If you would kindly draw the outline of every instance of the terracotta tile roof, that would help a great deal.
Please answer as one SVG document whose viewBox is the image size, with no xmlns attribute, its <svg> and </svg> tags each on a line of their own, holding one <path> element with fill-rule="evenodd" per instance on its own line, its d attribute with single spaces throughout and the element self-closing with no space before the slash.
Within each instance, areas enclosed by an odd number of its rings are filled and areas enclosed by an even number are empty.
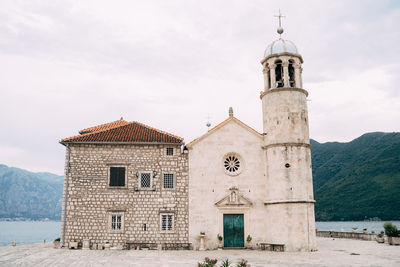
<svg viewBox="0 0 400 267">
<path fill-rule="evenodd" d="M 96 126 L 81 130 L 79 135 L 62 139 L 61 143 L 137 143 L 172 143 L 179 144 L 183 143 L 183 138 L 171 134 L 154 128 L 138 122 L 129 122 L 122 120 Z"/>
<path fill-rule="evenodd" d="M 126 121 L 121 118 L 120 120 L 114 121 L 112 122 L 99 125 L 84 129 L 80 130 L 79 133 L 82 134 L 90 133 L 92 132 L 104 130 L 112 128 L 119 126 L 128 124 L 129 122 Z"/>
<path fill-rule="evenodd" d="M 240 120 L 233 116 L 229 116 L 229 117 L 209 130 L 208 129 L 207 133 L 193 140 L 186 145 L 186 147 L 190 147 L 190 146 L 198 141 L 203 138 L 207 136 L 226 123 L 231 120 L 234 120 L 246 128 L 250 130 L 256 134 L 260 136 L 264 136 L 253 128 L 246 124 Z"/>
</svg>

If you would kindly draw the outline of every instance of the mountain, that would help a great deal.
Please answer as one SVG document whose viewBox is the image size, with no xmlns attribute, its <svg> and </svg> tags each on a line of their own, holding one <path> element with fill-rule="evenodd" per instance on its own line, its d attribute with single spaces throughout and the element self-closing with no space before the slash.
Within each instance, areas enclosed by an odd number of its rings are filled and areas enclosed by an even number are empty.
<svg viewBox="0 0 400 267">
<path fill-rule="evenodd" d="M 349 143 L 340 143 L 336 142 L 320 143 L 311 139 L 312 149 L 312 156 L 316 219 L 320 221 L 345 220 L 363 220 L 367 218 L 379 217 L 383 220 L 400 220 L 400 133 L 386 133 L 377 132 L 365 134 Z M 61 216 L 63 177 L 48 173 L 34 173 L 0 164 L 0 218 L 43 219 L 48 218 L 54 220 L 60 220 Z"/>
<path fill-rule="evenodd" d="M 375 132 L 366 134 L 348 143 L 331 142 L 321 144 L 311 139 L 313 171 L 316 219 L 321 221 L 344 220 L 363 220 L 367 218 L 379 217 L 383 220 L 400 220 L 400 133 L 389 133 Z"/>
<path fill-rule="evenodd" d="M 0 163 L 0 218 L 27 219 L 39 220 L 42 219 L 61 220 L 61 215 L 63 177 L 49 173 L 35 173 L 17 168 L 9 167 Z"/>
</svg>

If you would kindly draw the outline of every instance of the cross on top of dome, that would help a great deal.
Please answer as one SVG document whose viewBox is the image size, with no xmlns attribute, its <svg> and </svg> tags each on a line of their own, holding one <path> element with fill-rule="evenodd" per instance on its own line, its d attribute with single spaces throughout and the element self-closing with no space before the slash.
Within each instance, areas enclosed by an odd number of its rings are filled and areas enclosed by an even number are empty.
<svg viewBox="0 0 400 267">
<path fill-rule="evenodd" d="M 284 30 L 281 24 L 281 18 L 285 18 L 286 17 L 282 15 L 280 9 L 279 10 L 279 15 L 275 15 L 275 17 L 277 17 L 279 21 L 279 27 L 277 28 L 277 32 L 281 37 L 281 35 L 284 31 Z"/>
</svg>

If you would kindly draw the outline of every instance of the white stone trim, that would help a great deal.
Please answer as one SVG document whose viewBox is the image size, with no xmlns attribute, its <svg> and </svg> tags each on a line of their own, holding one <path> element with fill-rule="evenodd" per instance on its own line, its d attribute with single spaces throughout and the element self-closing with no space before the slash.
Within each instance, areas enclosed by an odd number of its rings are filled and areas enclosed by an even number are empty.
<svg viewBox="0 0 400 267">
<path fill-rule="evenodd" d="M 138 189 L 141 190 L 153 190 L 154 184 L 154 180 L 153 171 L 149 170 L 145 170 L 147 171 L 139 171 L 138 174 Z M 150 187 L 142 187 L 141 184 L 141 177 L 142 173 L 149 173 L 150 175 Z"/>
<path fill-rule="evenodd" d="M 246 238 L 250 233 L 250 236 L 254 238 L 253 234 L 249 232 L 251 228 L 250 223 L 250 217 L 249 215 L 250 213 L 248 208 L 233 208 L 231 209 L 223 209 L 219 210 L 218 218 L 219 232 L 223 234 L 224 233 L 223 216 L 225 214 L 243 214 L 244 226 L 244 246 L 246 246 Z"/>
<path fill-rule="evenodd" d="M 160 233 L 174 233 L 175 231 L 175 216 L 174 212 L 161 212 L 160 214 L 159 227 Z M 162 230 L 162 217 L 164 216 L 172 216 L 172 225 L 171 230 L 168 230 L 168 217 L 167 218 L 167 225 L 166 230 Z"/>
<path fill-rule="evenodd" d="M 245 162 L 241 156 L 236 152 L 231 152 L 227 153 L 223 156 L 221 165 L 225 173 L 230 176 L 237 176 L 241 174 L 245 167 Z M 239 161 L 239 163 L 240 165 L 238 170 L 234 172 L 229 172 L 225 167 L 225 161 L 229 156 L 233 156 L 237 158 Z"/>
<path fill-rule="evenodd" d="M 125 223 L 124 224 L 125 218 L 124 214 L 125 212 L 123 211 L 109 211 L 108 213 L 108 217 L 107 224 L 108 224 L 107 228 L 109 233 L 124 233 L 124 229 Z M 121 216 L 121 229 L 112 229 L 112 216 Z"/>
</svg>

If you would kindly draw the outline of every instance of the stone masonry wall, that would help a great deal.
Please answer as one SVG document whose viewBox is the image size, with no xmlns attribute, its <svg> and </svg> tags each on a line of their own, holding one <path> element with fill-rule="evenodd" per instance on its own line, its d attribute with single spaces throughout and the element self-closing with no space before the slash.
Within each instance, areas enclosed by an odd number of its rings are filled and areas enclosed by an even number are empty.
<svg viewBox="0 0 400 267">
<path fill-rule="evenodd" d="M 70 164 L 69 175 L 65 179 L 64 186 L 66 186 L 66 179 L 68 179 L 68 195 L 64 187 L 63 201 L 67 200 L 67 207 L 65 231 L 65 245 L 71 241 L 82 241 L 88 238 L 92 244 L 98 244 L 102 245 L 108 242 L 113 246 L 124 245 L 128 242 L 137 243 L 188 243 L 188 165 L 187 154 L 182 154 L 179 145 L 106 145 L 70 144 Z M 126 188 L 115 188 L 109 187 L 109 166 L 126 166 Z M 156 173 L 153 179 L 154 190 L 138 190 L 139 180 L 137 174 L 141 171 L 150 171 Z M 174 215 L 174 231 L 167 233 L 160 232 L 160 214 L 165 212 Z M 122 233 L 113 233 L 110 229 L 110 215 L 113 212 L 123 213 L 124 219 Z M 163 173 L 174 173 L 175 183 L 175 189 L 163 189 Z M 166 156 L 166 147 L 174 147 L 174 156 Z M 143 228 L 144 223 L 147 227 L 146 232 Z"/>
</svg>

